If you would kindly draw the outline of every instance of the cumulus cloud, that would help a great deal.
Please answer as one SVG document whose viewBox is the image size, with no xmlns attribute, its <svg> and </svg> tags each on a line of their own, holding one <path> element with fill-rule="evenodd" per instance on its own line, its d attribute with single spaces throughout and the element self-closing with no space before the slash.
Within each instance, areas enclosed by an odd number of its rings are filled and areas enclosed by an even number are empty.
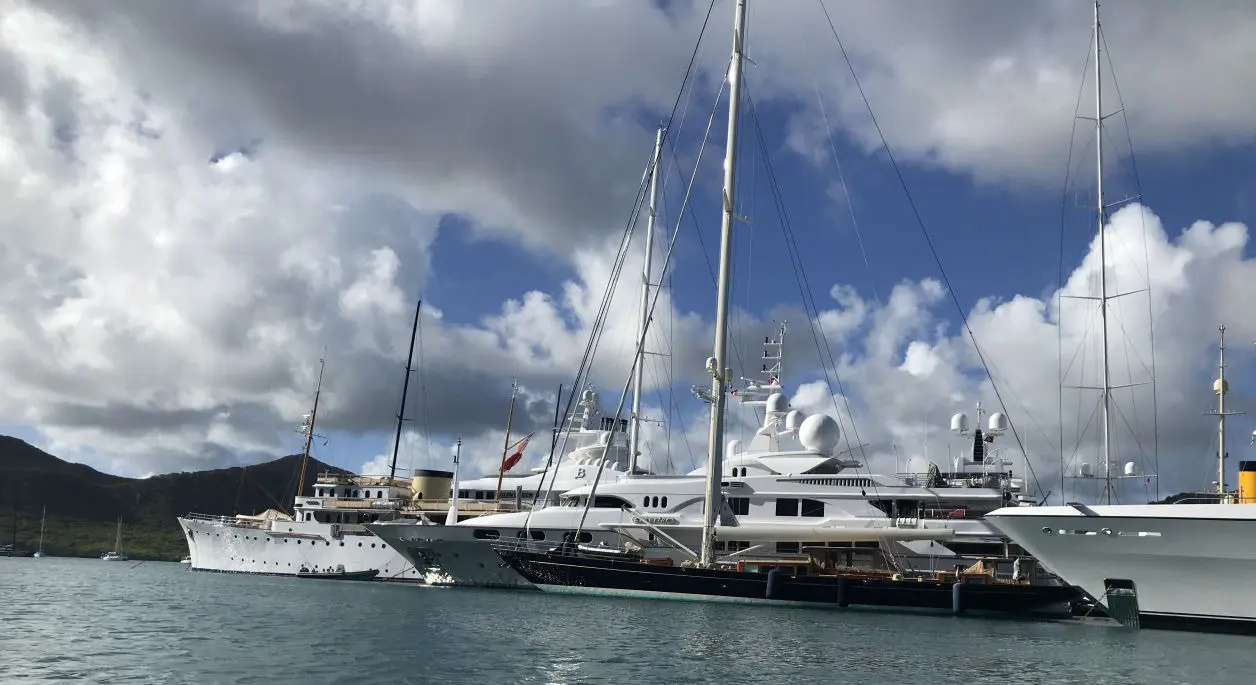
<svg viewBox="0 0 1256 685">
<path fill-rule="evenodd" d="M 1043 299 L 1025 296 L 983 299 L 968 314 L 969 324 L 996 382 L 992 388 L 967 332 L 958 329 L 938 283 L 931 280 L 900 282 L 883 306 L 847 300 L 841 311 L 868 309 L 867 330 L 842 351 L 838 372 L 847 395 L 831 397 L 821 380 L 804 381 L 794 396 L 794 404 L 805 410 L 846 413 L 847 405 L 872 470 L 923 469 L 929 461 L 944 466 L 968 447 L 948 434 L 950 414 L 964 411 L 972 420 L 976 401 L 990 411 L 1007 411 L 1024 444 L 1023 454 L 1010 434 L 997 441 L 1023 472 L 1025 452 L 1042 491 L 1059 498 L 1061 468 L 1070 477 L 1064 485 L 1068 498 L 1096 497 L 1098 484 L 1071 479 L 1085 462 L 1101 474 L 1102 452 L 1097 386 L 1102 386 L 1098 303 L 1088 298 L 1098 296 L 1098 238 L 1080 264 L 1070 273 L 1063 290 Z M 1109 302 L 1109 364 L 1112 386 L 1112 463 L 1115 476 L 1131 461 L 1141 474 L 1159 473 L 1162 493 L 1215 487 L 1216 422 L 1200 414 L 1215 407 L 1210 380 L 1216 372 L 1218 324 L 1226 324 L 1232 378 L 1250 361 L 1256 326 L 1242 316 L 1244 299 L 1256 276 L 1256 263 L 1243 257 L 1249 234 L 1244 224 L 1198 222 L 1172 235 L 1149 209 L 1131 204 L 1111 216 L 1108 233 L 1108 293 L 1122 296 Z M 1132 502 L 1155 492 L 1155 484 L 1141 478 L 1118 482 L 1118 496 Z M 1235 384 L 1229 397 L 1232 409 L 1250 410 L 1254 394 Z M 1234 431 L 1230 451 L 1238 461 L 1241 436 Z M 1228 480 L 1233 484 L 1236 464 L 1230 463 Z M 837 316 L 826 311 L 821 322 Z"/>
<path fill-rule="evenodd" d="M 526 388 L 515 419 L 524 431 L 549 425 L 557 383 L 570 382 L 610 269 L 615 239 L 653 138 L 653 123 L 669 110 L 706 3 L 589 2 L 544 8 L 442 2 L 366 4 L 330 0 L 97 4 L 48 0 L 8 3 L 0 13 L 0 232 L 0 420 L 42 429 L 50 450 L 132 474 L 220 465 L 281 452 L 306 404 L 324 348 L 329 365 L 321 420 L 328 429 L 363 435 L 385 429 L 393 413 L 413 302 L 424 293 L 442 217 L 457 214 L 475 234 L 562 259 L 571 274 L 554 293 L 521 289 L 469 324 L 444 320 L 457 301 L 424 303 L 422 370 L 430 404 L 424 429 L 432 458 L 447 458 L 451 436 L 463 434 L 490 465 L 512 376 Z M 865 3 L 830 7 L 896 153 L 987 180 L 1056 178 L 1089 33 L 1087 2 L 1020 5 L 922 3 L 909 12 Z M 876 455 L 941 453 L 940 439 L 925 430 L 979 397 L 994 402 L 977 378 L 972 353 L 947 319 L 941 283 L 905 280 L 880 306 L 848 284 L 835 285 L 819 321 L 834 346 L 860 437 Z M 1107 33 L 1141 148 L 1172 150 L 1204 141 L 1247 139 L 1254 105 L 1228 81 L 1246 64 L 1255 12 L 1245 5 L 1219 5 L 1206 12 L 1167 3 L 1111 3 Z M 1206 342 L 1250 281 L 1243 226 L 1199 224 L 1179 236 L 1153 232 L 1149 243 L 1160 361 L 1163 449 L 1201 451 L 1195 377 L 1209 361 Z M 832 127 L 872 150 L 876 142 L 816 5 L 752 3 L 750 81 L 757 99 L 775 98 L 796 106 L 791 143 L 816 163 L 827 158 L 814 86 L 823 92 Z M 1023 297 L 978 304 L 971 325 L 1026 412 L 1008 408 L 1026 433 L 1053 436 L 1056 326 L 1085 329 L 1049 301 Z M 711 340 L 707 319 L 664 299 L 651 346 L 672 356 L 651 362 L 650 391 L 697 380 Z M 612 410 L 627 371 L 638 292 L 630 284 L 617 298 L 593 379 Z M 704 450 L 703 412 L 685 399 L 650 398 L 649 415 L 677 423 L 669 438 L 652 422 L 647 441 L 681 468 Z M 718 6 L 699 63 L 698 94 L 714 91 L 729 51 L 726 3 Z M 739 312 L 739 346 L 750 372 L 769 318 L 805 319 L 787 305 L 769 315 Z M 813 382 L 818 358 L 806 335 L 790 341 L 793 383 Z M 1084 290 L 1095 265 L 1089 256 L 1069 285 Z M 846 408 L 838 401 L 801 390 L 797 401 Z M 1252 336 L 1235 320 L 1234 337 Z"/>
</svg>

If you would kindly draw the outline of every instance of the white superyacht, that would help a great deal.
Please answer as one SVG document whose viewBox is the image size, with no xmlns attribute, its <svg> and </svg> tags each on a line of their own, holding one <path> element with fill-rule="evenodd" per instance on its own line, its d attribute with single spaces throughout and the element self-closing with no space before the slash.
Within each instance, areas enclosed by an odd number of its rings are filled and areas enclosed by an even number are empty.
<svg viewBox="0 0 1256 685">
<path fill-rule="evenodd" d="M 1224 325 L 1221 329 L 1219 375 L 1212 388 L 1218 399 L 1218 460 L 1216 490 L 1209 503 L 1112 504 L 1112 437 L 1109 431 L 1112 389 L 1109 380 L 1107 319 L 1103 326 L 1102 467 L 1107 503 L 999 509 L 988 516 L 993 524 L 1065 581 L 1084 590 L 1108 613 L 1128 626 L 1218 632 L 1256 633 L 1256 606 L 1242 589 L 1256 576 L 1256 505 L 1256 464 L 1253 460 L 1239 463 L 1239 490 L 1233 494 L 1226 489 L 1226 417 L 1235 413 L 1226 409 L 1226 395 Z M 1111 298 L 1106 286 L 1106 209 L 1103 190 L 1103 118 L 1103 95 L 1100 66 L 1101 30 L 1098 1 L 1094 6 L 1095 95 L 1096 99 L 1097 210 L 1100 256 L 1100 311 L 1104 313 Z M 1125 465 L 1123 477 L 1138 477 L 1133 461 Z M 1091 477 L 1089 466 L 1082 464 L 1081 477 Z"/>
<path fill-rule="evenodd" d="M 933 466 L 928 473 L 893 476 L 853 472 L 861 463 L 842 459 L 835 451 L 839 437 L 836 422 L 826 415 L 807 416 L 789 408 L 773 366 L 765 384 L 751 384 L 738 393 L 744 404 L 765 408 L 764 424 L 745 448 L 731 440 L 724 466 L 725 521 L 745 528 L 748 539 L 722 541 L 717 548 L 724 554 L 800 553 L 811 529 L 843 528 L 849 532 L 846 545 L 887 547 L 907 565 L 957 564 L 968 559 L 956 552 L 1004 554 L 1006 538 L 982 519 L 985 514 L 1000 507 L 1030 505 L 1022 479 L 1013 477 L 1007 462 L 993 454 L 989 442 L 1007 427 L 1001 414 L 990 415 L 987 429 L 968 430 L 967 418 L 959 414 L 952 420 L 953 431 L 972 441 L 973 451 L 960 470 L 945 474 Z M 485 516 L 438 528 L 397 521 L 367 525 L 368 529 L 398 551 L 433 584 L 523 588 L 530 585 L 498 558 L 491 541 L 510 539 L 574 541 L 579 544 L 618 549 L 627 545 L 649 549 L 651 556 L 683 563 L 700 533 L 705 482 L 705 467 L 680 476 L 630 475 L 624 463 L 628 456 L 613 443 L 606 459 L 607 469 L 590 500 L 591 485 L 562 492 L 556 506 Z M 574 452 L 574 468 L 596 469 L 605 443 L 586 442 Z M 770 360 L 779 360 L 781 338 L 767 340 Z"/>
<path fill-rule="evenodd" d="M 1236 492 L 1227 491 L 1225 478 L 1226 416 L 1234 414 L 1224 406 L 1229 385 L 1225 377 L 1223 326 L 1220 373 L 1213 387 L 1218 399 L 1218 490 L 1208 503 L 1120 504 L 1047 506 L 1030 509 L 1003 508 L 988 515 L 994 525 L 1067 582 L 1081 588 L 1115 618 L 1132 627 L 1256 634 L 1256 606 L 1234 591 L 1256 576 L 1256 469 L 1256 461 L 1240 461 L 1238 469 L 1239 484 Z"/>
</svg>

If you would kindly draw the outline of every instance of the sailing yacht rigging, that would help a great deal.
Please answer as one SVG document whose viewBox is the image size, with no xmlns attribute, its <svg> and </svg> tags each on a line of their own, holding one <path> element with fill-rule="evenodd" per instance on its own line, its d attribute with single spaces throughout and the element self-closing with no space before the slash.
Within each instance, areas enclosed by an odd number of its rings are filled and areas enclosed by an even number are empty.
<svg viewBox="0 0 1256 685">
<path fill-rule="evenodd" d="M 788 472 L 804 474 L 798 485 L 827 480 L 845 466 L 834 457 L 841 433 L 837 421 L 823 413 L 804 417 L 790 410 L 778 384 L 772 383 L 765 394 L 766 425 L 755 435 L 761 452 L 741 452 L 724 444 L 724 418 L 732 379 L 727 357 L 729 293 L 736 180 L 736 152 L 745 38 L 746 0 L 737 0 L 734 21 L 733 54 L 728 74 L 730 98 L 723 190 L 720 260 L 717 293 L 714 354 L 705 365 L 711 379 L 711 391 L 698 394 L 710 404 L 710 426 L 696 561 L 674 566 L 670 558 L 647 557 L 639 547 L 619 549 L 582 544 L 581 525 L 558 546 L 538 551 L 527 543 L 498 545 L 495 551 L 513 569 L 543 591 L 576 594 L 601 594 L 676 599 L 845 606 L 852 604 L 946 608 L 962 614 L 967 608 L 1011 612 L 1063 609 L 1076 594 L 1068 586 L 1027 583 L 1019 578 L 1004 582 L 983 562 L 949 572 L 915 575 L 884 566 L 893 562 L 881 549 L 862 550 L 883 566 L 849 571 L 856 550 L 829 548 L 829 543 L 892 540 L 932 541 L 953 537 L 955 530 L 886 525 L 874 526 L 844 525 L 845 521 L 805 521 L 825 517 L 825 503 L 812 503 L 799 520 L 779 523 L 740 521 L 731 504 L 739 498 L 725 496 L 724 487 L 734 491 L 743 483 L 727 469 L 725 450 L 744 478 L 751 456 L 763 467 L 771 456 L 789 464 Z M 720 563 L 721 542 L 730 540 L 771 541 L 793 538 L 820 545 L 819 557 L 747 560 Z M 627 525 L 600 526 L 604 528 L 642 528 L 683 548 L 673 534 L 691 527 L 642 511 Z M 776 497 L 777 513 L 786 502 L 799 514 L 799 500 Z M 605 489 L 583 494 L 585 511 Z M 778 439 L 787 435 L 796 439 L 799 449 L 785 447 Z M 778 473 L 772 480 L 785 483 L 795 480 Z"/>
<path fill-rule="evenodd" d="M 121 548 L 122 516 L 117 519 L 117 528 L 114 549 L 101 555 L 101 559 L 105 561 L 128 561 L 129 557 L 122 553 Z"/>
<path fill-rule="evenodd" d="M 32 555 L 36 558 L 40 558 L 44 557 L 43 548 L 44 535 L 46 519 L 46 506 L 44 506 L 41 515 L 41 520 L 40 533 L 37 551 Z"/>
<path fill-rule="evenodd" d="M 1079 503 L 1057 506 L 1000 509 L 988 515 L 993 524 L 1066 581 L 1081 588 L 1113 616 L 1130 627 L 1256 633 L 1256 609 L 1243 590 L 1256 573 L 1256 505 L 1256 461 L 1243 461 L 1239 467 L 1240 485 L 1237 497 L 1225 490 L 1225 421 L 1228 414 L 1225 401 L 1229 388 L 1225 375 L 1224 327 L 1220 327 L 1218 377 L 1212 388 L 1218 397 L 1218 488 L 1215 503 L 1112 504 L 1111 447 L 1105 419 L 1103 455 L 1106 503 L 1092 506 Z M 1096 54 L 1096 137 L 1102 142 L 1102 89 L 1099 54 L 1101 43 L 1099 3 L 1094 3 L 1094 50 Z M 1104 241 L 1103 148 L 1100 144 L 1097 156 L 1101 255 Z M 1104 408 L 1110 389 L 1105 359 Z"/>
<path fill-rule="evenodd" d="M 365 529 L 364 523 L 406 517 L 416 519 L 423 514 L 408 509 L 414 501 L 425 501 L 424 493 L 445 491 L 452 475 L 442 471 L 416 470 L 409 479 L 397 478 L 397 450 L 409 384 L 409 377 L 422 302 L 416 305 L 393 452 L 388 476 L 357 475 L 340 472 L 319 473 L 309 496 L 301 493 L 315 433 L 325 365 L 322 359 L 311 411 L 303 420 L 298 432 L 305 437 L 298 487 L 290 512 L 271 509 L 259 515 L 216 516 L 192 513 L 178 518 L 188 544 L 191 570 L 289 576 L 345 570 L 356 577 L 376 570 L 372 578 L 382 581 L 418 583 L 423 579 L 402 557 Z"/>
</svg>

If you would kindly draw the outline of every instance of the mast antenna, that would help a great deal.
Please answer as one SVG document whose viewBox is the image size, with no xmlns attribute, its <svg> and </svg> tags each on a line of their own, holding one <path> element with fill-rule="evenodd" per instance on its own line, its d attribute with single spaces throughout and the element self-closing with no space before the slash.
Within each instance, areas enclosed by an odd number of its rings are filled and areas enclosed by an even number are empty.
<svg viewBox="0 0 1256 685">
<path fill-rule="evenodd" d="M 1213 384 L 1213 390 L 1218 398 L 1218 409 L 1204 413 L 1208 415 L 1214 415 L 1218 417 L 1218 449 L 1217 453 L 1218 465 L 1218 476 L 1217 487 L 1218 501 L 1223 503 L 1226 495 L 1225 462 L 1227 456 L 1226 437 L 1227 439 L 1226 420 L 1228 416 L 1239 415 L 1244 413 L 1226 409 L 1226 396 L 1228 392 L 1228 382 L 1225 377 L 1226 362 L 1225 357 L 1225 326 L 1221 324 L 1218 328 L 1220 338 L 1219 349 L 1218 377 Z"/>
</svg>

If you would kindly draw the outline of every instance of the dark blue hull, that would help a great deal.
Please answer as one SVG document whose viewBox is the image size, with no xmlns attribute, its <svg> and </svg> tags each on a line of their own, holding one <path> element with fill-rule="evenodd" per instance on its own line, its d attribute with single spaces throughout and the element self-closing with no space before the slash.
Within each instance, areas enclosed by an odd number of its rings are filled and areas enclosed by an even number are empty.
<svg viewBox="0 0 1256 685">
<path fill-rule="evenodd" d="M 927 579 L 894 580 L 890 578 L 788 575 L 775 571 L 769 573 L 656 565 L 630 559 L 612 559 L 498 548 L 501 558 L 522 576 L 543 590 L 584 594 L 603 594 L 711 601 L 877 607 L 938 610 L 961 615 L 967 611 L 1004 614 L 1069 615 L 1072 602 L 1082 595 L 1072 586 L 938 581 Z"/>
</svg>

